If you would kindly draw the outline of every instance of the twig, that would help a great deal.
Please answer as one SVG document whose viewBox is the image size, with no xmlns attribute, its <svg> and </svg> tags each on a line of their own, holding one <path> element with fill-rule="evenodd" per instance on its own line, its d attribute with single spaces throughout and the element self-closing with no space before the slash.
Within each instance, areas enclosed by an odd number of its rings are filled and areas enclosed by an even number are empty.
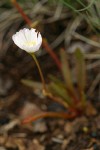
<svg viewBox="0 0 100 150">
<path fill-rule="evenodd" d="M 84 54 L 85 59 L 100 59 L 100 53 L 94 53 L 96 54 L 91 53 L 93 54 Z"/>
<path fill-rule="evenodd" d="M 91 95 L 99 82 L 100 82 L 100 72 L 96 77 L 94 81 L 93 80 L 92 84 L 89 89 L 87 93 L 89 95 Z"/>
<path fill-rule="evenodd" d="M 92 63 L 88 65 L 87 65 L 86 69 L 89 70 L 98 66 L 100 66 L 100 60 L 96 60 L 98 61 Z"/>
<path fill-rule="evenodd" d="M 71 20 L 66 30 L 65 35 L 65 46 L 68 47 L 66 46 L 70 43 L 72 36 L 79 25 L 82 19 L 83 18 L 79 16 L 77 17 L 72 21 Z"/>
<path fill-rule="evenodd" d="M 58 46 L 64 39 L 64 35 L 66 31 L 65 29 L 54 41 L 50 44 L 52 48 L 54 48 Z"/>
<path fill-rule="evenodd" d="M 72 35 L 77 38 L 80 39 L 85 42 L 96 47 L 99 47 L 100 49 L 100 43 L 97 42 L 85 37 L 81 35 L 76 32 L 73 32 Z"/>
</svg>

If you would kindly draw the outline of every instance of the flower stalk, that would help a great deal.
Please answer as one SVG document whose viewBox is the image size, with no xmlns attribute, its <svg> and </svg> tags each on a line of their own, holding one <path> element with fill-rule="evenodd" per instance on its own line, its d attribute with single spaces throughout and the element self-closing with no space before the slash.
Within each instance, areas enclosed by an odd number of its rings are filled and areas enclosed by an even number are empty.
<svg viewBox="0 0 100 150">
<path fill-rule="evenodd" d="M 46 86 L 43 74 L 41 68 L 37 59 L 35 55 L 33 54 L 35 53 L 30 53 L 30 54 L 34 60 L 37 66 L 41 79 L 43 86 L 43 93 L 46 92 Z"/>
</svg>

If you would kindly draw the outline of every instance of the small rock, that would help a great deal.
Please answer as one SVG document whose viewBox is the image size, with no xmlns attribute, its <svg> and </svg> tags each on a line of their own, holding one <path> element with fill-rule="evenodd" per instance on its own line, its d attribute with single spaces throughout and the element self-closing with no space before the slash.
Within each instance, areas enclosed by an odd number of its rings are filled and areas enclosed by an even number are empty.
<svg viewBox="0 0 100 150">
<path fill-rule="evenodd" d="M 98 129 L 100 130 L 100 114 L 95 120 L 97 128 Z"/>
<path fill-rule="evenodd" d="M 0 136 L 0 145 L 3 145 L 5 143 L 6 139 L 6 137 L 2 136 Z M 0 148 L 0 150 L 1 150 L 1 149 Z"/>
<path fill-rule="evenodd" d="M 26 102 L 24 105 L 22 110 L 20 114 L 22 119 L 27 117 L 30 116 L 36 115 L 42 112 L 42 110 L 40 110 L 40 108 L 36 105 L 30 102 Z"/>
<path fill-rule="evenodd" d="M 68 133 L 66 134 L 69 134 L 73 132 L 72 129 L 73 131 L 73 127 L 71 122 L 67 122 L 64 127 L 64 131 Z"/>
<path fill-rule="evenodd" d="M 87 127 L 88 125 L 88 119 L 87 118 L 83 116 L 84 117 L 81 117 L 74 120 L 76 121 L 73 121 L 73 132 L 76 132 L 80 129 L 82 129 L 82 127 Z"/>
<path fill-rule="evenodd" d="M 0 150 L 6 150 L 4 147 L 0 146 Z"/>
<path fill-rule="evenodd" d="M 88 127 L 84 126 L 83 128 L 83 132 L 86 133 L 88 133 L 89 130 Z"/>
<path fill-rule="evenodd" d="M 44 121 L 42 120 L 40 120 L 36 122 L 33 124 L 33 130 L 34 132 L 38 132 L 42 133 L 47 131 L 47 127 Z"/>
<path fill-rule="evenodd" d="M 76 42 L 72 44 L 73 45 L 69 47 L 67 51 L 69 52 L 67 53 L 74 53 L 77 48 L 78 48 L 82 51 L 80 52 L 86 53 L 90 51 L 91 50 L 91 46 L 89 44 L 85 44 L 81 42 Z"/>
<path fill-rule="evenodd" d="M 11 88 L 13 83 L 11 79 L 6 79 L 0 78 L 0 96 L 5 96 L 10 88 Z"/>
<path fill-rule="evenodd" d="M 34 150 L 45 150 L 45 147 L 38 142 L 39 141 L 35 139 L 34 138 L 33 143 Z M 32 148 L 32 150 L 33 150 L 33 149 Z"/>
<path fill-rule="evenodd" d="M 97 111 L 94 107 L 90 102 L 87 102 L 86 111 L 85 111 L 87 116 L 93 116 L 97 114 Z"/>
</svg>

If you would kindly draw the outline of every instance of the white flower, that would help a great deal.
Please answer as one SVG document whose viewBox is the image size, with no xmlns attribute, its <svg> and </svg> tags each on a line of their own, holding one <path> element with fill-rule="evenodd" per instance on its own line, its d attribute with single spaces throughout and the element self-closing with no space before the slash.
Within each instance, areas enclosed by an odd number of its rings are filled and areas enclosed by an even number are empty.
<svg viewBox="0 0 100 150">
<path fill-rule="evenodd" d="M 41 34 L 34 29 L 33 28 L 29 30 L 29 29 L 24 28 L 24 29 L 21 30 L 12 36 L 12 38 L 14 42 L 17 46 L 23 50 L 27 51 L 28 53 L 32 53 L 38 51 L 42 43 L 42 39 Z"/>
</svg>

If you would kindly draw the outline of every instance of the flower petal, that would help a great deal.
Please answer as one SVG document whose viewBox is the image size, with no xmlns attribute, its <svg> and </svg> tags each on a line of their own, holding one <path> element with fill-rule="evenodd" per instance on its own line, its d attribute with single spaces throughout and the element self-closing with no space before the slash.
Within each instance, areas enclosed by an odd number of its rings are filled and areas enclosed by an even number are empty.
<svg viewBox="0 0 100 150">
<path fill-rule="evenodd" d="M 25 29 L 21 30 L 14 35 L 12 37 L 13 40 L 16 45 L 23 50 L 24 50 L 30 53 L 31 51 L 31 53 L 36 51 L 39 50 L 40 47 L 42 43 L 42 38 L 40 33 L 36 32 L 36 30 L 32 28 L 31 30 L 24 28 Z"/>
<path fill-rule="evenodd" d="M 39 44 L 41 45 L 42 43 L 42 37 L 40 33 L 38 33 L 38 39 L 37 37 L 38 43 Z"/>
<path fill-rule="evenodd" d="M 36 30 L 32 28 L 30 31 L 31 31 L 31 41 L 36 41 L 37 43 L 37 34 Z"/>
</svg>

